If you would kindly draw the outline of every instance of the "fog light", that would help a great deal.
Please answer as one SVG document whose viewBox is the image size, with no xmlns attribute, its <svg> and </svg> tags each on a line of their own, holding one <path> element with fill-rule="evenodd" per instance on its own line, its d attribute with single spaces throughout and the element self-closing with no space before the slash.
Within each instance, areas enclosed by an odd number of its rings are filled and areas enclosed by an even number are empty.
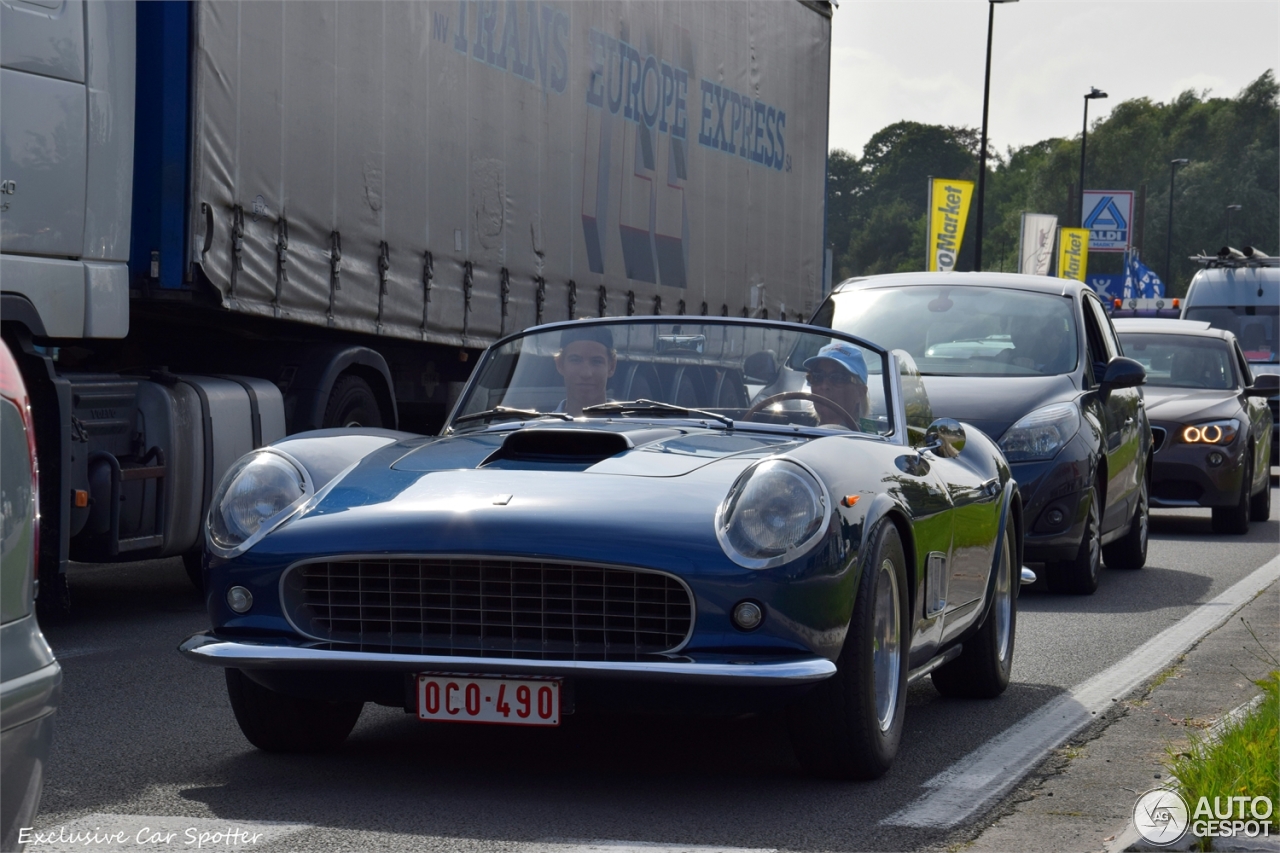
<svg viewBox="0 0 1280 853">
<path fill-rule="evenodd" d="M 1061 524 L 1065 518 L 1064 513 L 1059 509 L 1055 508 L 1048 511 L 1046 515 L 1046 522 L 1050 525 L 1055 527 Z"/>
<path fill-rule="evenodd" d="M 1208 454 L 1207 461 L 1208 465 L 1216 467 L 1220 465 L 1224 462 L 1225 456 L 1221 452 L 1215 451 Z"/>
<path fill-rule="evenodd" d="M 249 590 L 241 586 L 232 586 L 227 593 L 227 602 L 229 607 L 236 613 L 245 613 L 252 607 L 253 601 L 253 596 Z"/>
<path fill-rule="evenodd" d="M 763 620 L 763 609 L 753 601 L 742 601 L 735 606 L 732 613 L 733 622 L 740 630 L 751 631 L 758 627 Z"/>
</svg>

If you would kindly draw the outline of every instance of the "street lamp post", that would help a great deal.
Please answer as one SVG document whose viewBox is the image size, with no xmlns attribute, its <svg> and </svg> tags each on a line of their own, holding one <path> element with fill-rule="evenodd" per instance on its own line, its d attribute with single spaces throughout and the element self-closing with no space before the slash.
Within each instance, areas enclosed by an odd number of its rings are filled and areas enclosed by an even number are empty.
<svg viewBox="0 0 1280 853">
<path fill-rule="evenodd" d="M 994 5 L 1002 3 L 1019 1 L 1017 0 L 989 0 L 989 15 L 987 41 L 980 151 L 980 165 L 976 193 L 976 223 L 974 249 L 974 271 L 980 271 L 982 267 L 982 251 L 987 140 L 990 74 L 994 15 Z"/>
<path fill-rule="evenodd" d="M 1174 174 L 1177 166 L 1188 164 L 1189 160 L 1184 158 L 1170 160 L 1171 169 L 1169 203 L 1169 210 L 1167 224 L 1167 230 L 1165 280 L 1166 294 L 1172 286 L 1171 271 L 1171 244 L 1173 225 Z"/>
<path fill-rule="evenodd" d="M 1083 96 L 1084 100 L 1084 119 L 1082 135 L 1079 187 L 1079 210 L 1078 227 L 1084 227 L 1083 197 L 1084 193 L 1085 167 L 1085 157 L 1087 138 L 1087 126 L 1088 104 L 1090 100 L 1107 98 L 1109 94 L 1091 86 L 1091 91 Z"/>
<path fill-rule="evenodd" d="M 1227 228 L 1226 229 L 1226 246 L 1231 247 L 1231 240 L 1230 236 L 1231 228 L 1231 215 L 1233 211 L 1238 211 L 1242 209 L 1242 205 L 1238 204 L 1231 204 L 1226 207 Z"/>
</svg>

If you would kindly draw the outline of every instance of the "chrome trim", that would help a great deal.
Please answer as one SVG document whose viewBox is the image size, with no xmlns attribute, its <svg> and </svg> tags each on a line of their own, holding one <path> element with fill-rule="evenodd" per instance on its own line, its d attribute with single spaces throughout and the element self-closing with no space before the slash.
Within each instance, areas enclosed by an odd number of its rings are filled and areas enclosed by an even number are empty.
<svg viewBox="0 0 1280 853">
<path fill-rule="evenodd" d="M 627 571 L 664 576 L 676 581 L 687 593 L 690 605 L 689 629 L 683 639 L 675 646 L 661 654 L 678 654 L 689 642 L 694 632 L 698 616 L 697 599 L 688 583 L 679 576 L 667 571 L 621 564 L 613 564 L 552 558 L 538 559 L 520 555 L 485 554 L 423 553 L 349 553 L 302 559 L 289 565 L 281 573 L 277 585 L 277 598 L 286 621 L 295 632 L 309 640 L 342 645 L 340 641 L 314 636 L 302 630 L 293 620 L 285 603 L 285 579 L 295 569 L 309 564 L 353 560 L 422 560 L 426 559 L 482 561 L 488 559 L 505 561 L 573 566 L 602 570 Z M 480 658 L 487 661 L 492 658 Z M 451 657 L 447 659 L 462 659 Z"/>
<path fill-rule="evenodd" d="M 1037 580 L 1037 575 L 1031 569 L 1026 566 L 1021 566 L 1020 583 L 1023 585 L 1027 585 L 1034 584 Z"/>
<path fill-rule="evenodd" d="M 908 685 L 913 684 L 928 675 L 941 666 L 955 659 L 962 651 L 962 645 L 956 645 L 917 668 L 908 672 Z"/>
<path fill-rule="evenodd" d="M 778 662 L 700 663 L 695 661 L 645 662 L 570 661 L 415 655 L 343 651 L 223 640 L 204 632 L 191 635 L 178 649 L 187 659 L 219 666 L 246 669 L 337 671 L 382 671 L 403 672 L 434 671 L 465 673 L 510 674 L 661 681 L 697 684 L 779 686 L 808 684 L 826 679 L 837 671 L 834 663 L 824 658 L 802 658 Z"/>
<path fill-rule="evenodd" d="M 717 507 L 713 522 L 715 534 L 724 554 L 735 564 L 751 570 L 764 570 L 789 563 L 808 553 L 824 538 L 836 509 L 825 482 L 808 464 L 784 454 L 779 454 L 766 457 L 749 465 L 735 479 L 728 492 Z M 802 469 L 818 487 L 822 516 L 819 528 L 798 547 L 776 557 L 763 559 L 751 558 L 737 552 L 728 538 L 726 530 L 732 519 L 726 518 L 726 511 L 730 500 L 762 465 L 779 461 L 794 465 Z"/>
<path fill-rule="evenodd" d="M 1154 448 L 1153 453 L 1158 453 L 1163 448 L 1168 437 L 1166 428 L 1158 426 L 1152 425 L 1150 427 L 1152 433 Z"/>
</svg>

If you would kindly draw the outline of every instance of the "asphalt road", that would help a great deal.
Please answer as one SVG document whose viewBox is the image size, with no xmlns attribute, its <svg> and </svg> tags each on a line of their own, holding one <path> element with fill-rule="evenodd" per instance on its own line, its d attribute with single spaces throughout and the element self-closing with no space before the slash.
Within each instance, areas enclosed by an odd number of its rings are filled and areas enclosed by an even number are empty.
<svg viewBox="0 0 1280 853">
<path fill-rule="evenodd" d="M 806 778 L 792 755 L 784 728 L 777 718 L 702 719 L 575 715 L 554 731 L 422 723 L 399 710 L 368 705 L 352 737 L 336 752 L 315 756 L 274 756 L 255 751 L 240 734 L 228 704 L 221 670 L 188 662 L 175 651 L 181 639 L 207 626 L 202 604 L 176 559 L 129 565 L 74 566 L 71 581 L 75 619 L 45 628 L 64 669 L 64 691 L 38 826 L 40 830 L 99 830 L 109 841 L 35 843 L 27 849 L 196 850 L 205 831 L 205 849 L 229 849 L 213 835 L 233 828 L 233 850 L 580 850 L 587 846 L 616 851 L 647 841 L 649 851 L 725 848 L 804 850 L 910 850 L 945 843 L 957 829 L 893 827 L 880 821 L 920 798 L 925 782 L 1035 710 L 1116 662 L 1280 553 L 1280 522 L 1255 523 L 1245 538 L 1212 535 L 1207 511 L 1153 512 L 1149 566 L 1141 572 L 1106 571 L 1095 596 L 1054 596 L 1035 585 L 1022 590 L 1012 686 L 996 701 L 943 700 L 927 680 L 911 688 L 903 747 L 890 774 L 874 783 L 834 783 Z"/>
</svg>

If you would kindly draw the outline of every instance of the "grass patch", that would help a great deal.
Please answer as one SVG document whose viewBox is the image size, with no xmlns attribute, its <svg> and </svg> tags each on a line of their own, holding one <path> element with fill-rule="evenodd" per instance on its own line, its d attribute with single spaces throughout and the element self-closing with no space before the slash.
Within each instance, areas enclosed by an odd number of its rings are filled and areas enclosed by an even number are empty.
<svg viewBox="0 0 1280 853">
<path fill-rule="evenodd" d="M 1255 683 L 1263 690 L 1263 699 L 1250 712 L 1227 724 L 1214 735 L 1190 734 L 1190 745 L 1186 752 L 1171 755 L 1169 766 L 1190 809 L 1194 814 L 1201 797 L 1207 797 L 1211 806 L 1215 797 L 1226 798 L 1235 796 L 1270 797 L 1273 806 L 1280 807 L 1280 670 L 1273 670 L 1269 675 Z M 1274 809 L 1268 821 L 1274 835 L 1278 816 Z"/>
</svg>

